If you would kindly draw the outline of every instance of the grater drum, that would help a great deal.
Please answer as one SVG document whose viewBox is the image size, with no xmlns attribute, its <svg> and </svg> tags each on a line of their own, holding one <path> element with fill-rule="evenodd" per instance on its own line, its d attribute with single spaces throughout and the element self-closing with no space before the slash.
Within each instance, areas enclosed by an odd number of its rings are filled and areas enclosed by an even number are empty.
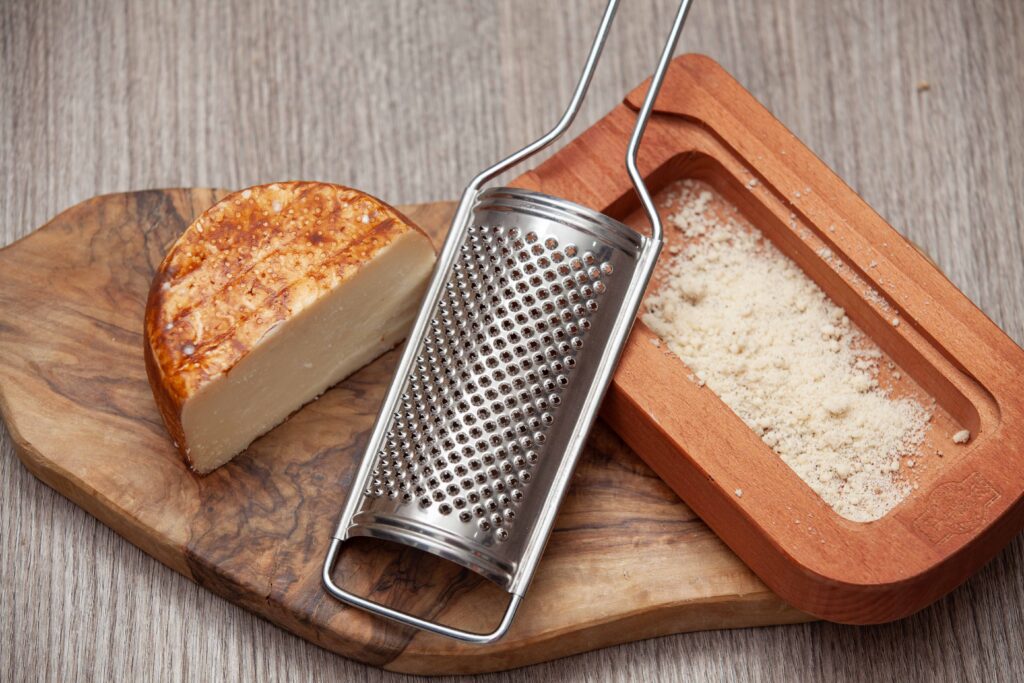
<svg viewBox="0 0 1024 683">
<path fill-rule="evenodd" d="M 466 190 L 441 253 L 426 298 L 381 411 L 324 564 L 323 579 L 328 591 L 340 600 L 406 624 L 470 642 L 489 643 L 504 635 L 535 571 L 575 465 L 634 318 L 661 247 L 661 225 L 635 165 L 636 151 L 691 1 L 682 2 L 631 141 L 626 163 L 653 226 L 648 237 L 605 215 L 566 200 L 526 190 L 503 187 L 478 191 L 483 182 L 546 146 L 566 129 L 578 109 L 619 2 L 610 0 L 572 103 L 555 130 L 477 177 Z M 345 539 L 362 536 L 391 541 L 431 553 L 481 574 L 512 595 L 499 627 L 487 634 L 472 633 L 415 617 L 353 594 L 336 585 L 330 574 Z"/>
<path fill-rule="evenodd" d="M 525 574 L 519 570 L 534 541 L 531 526 L 544 524 L 546 492 L 569 475 L 563 457 L 578 432 L 577 417 L 606 354 L 647 239 L 622 225 L 580 206 L 528 191 L 500 188 L 483 192 L 427 329 L 375 457 L 370 476 L 347 533 L 390 539 L 436 553 L 482 574 L 510 592 L 520 592 Z"/>
</svg>

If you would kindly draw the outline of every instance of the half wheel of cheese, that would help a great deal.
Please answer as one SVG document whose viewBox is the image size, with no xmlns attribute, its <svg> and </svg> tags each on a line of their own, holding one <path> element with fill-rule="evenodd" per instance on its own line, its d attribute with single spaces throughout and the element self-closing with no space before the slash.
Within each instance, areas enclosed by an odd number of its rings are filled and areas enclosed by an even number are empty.
<svg viewBox="0 0 1024 683">
<path fill-rule="evenodd" d="M 427 236 L 394 208 L 356 189 L 316 182 L 287 182 L 258 186 L 228 195 L 197 218 L 174 244 L 157 271 L 150 290 L 145 317 L 145 360 L 150 383 L 167 429 L 189 467 L 205 474 L 225 463 L 310 400 L 403 340 L 419 307 L 436 256 Z"/>
</svg>

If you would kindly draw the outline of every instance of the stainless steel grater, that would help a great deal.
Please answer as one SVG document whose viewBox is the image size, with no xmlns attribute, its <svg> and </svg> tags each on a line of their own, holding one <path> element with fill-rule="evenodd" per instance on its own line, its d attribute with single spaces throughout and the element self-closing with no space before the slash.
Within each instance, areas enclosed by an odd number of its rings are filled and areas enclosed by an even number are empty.
<svg viewBox="0 0 1024 683">
<path fill-rule="evenodd" d="M 412 626 L 470 642 L 491 643 L 505 634 L 532 578 L 584 442 L 614 370 L 662 245 L 662 231 L 657 212 L 636 166 L 637 150 L 692 0 L 681 2 L 630 141 L 625 164 L 653 229 L 648 237 L 605 215 L 560 198 L 509 187 L 479 191 L 483 184 L 549 145 L 569 127 L 585 95 L 620 0 L 609 1 L 571 101 L 559 122 L 548 134 L 478 175 L 465 191 L 444 244 L 426 296 L 382 408 L 326 558 L 322 575 L 327 591 L 344 602 Z M 490 633 L 472 633 L 407 614 L 344 590 L 330 576 L 345 539 L 359 536 L 393 541 L 437 555 L 479 573 L 512 594 L 499 626 Z"/>
</svg>

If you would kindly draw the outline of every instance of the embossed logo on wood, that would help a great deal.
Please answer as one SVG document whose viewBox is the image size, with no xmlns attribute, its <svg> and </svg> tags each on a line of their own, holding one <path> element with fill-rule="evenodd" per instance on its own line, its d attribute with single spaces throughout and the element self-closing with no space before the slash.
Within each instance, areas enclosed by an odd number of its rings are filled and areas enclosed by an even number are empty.
<svg viewBox="0 0 1024 683">
<path fill-rule="evenodd" d="M 979 473 L 975 472 L 961 481 L 941 484 L 928 496 L 926 510 L 914 522 L 914 528 L 934 544 L 943 542 L 952 536 L 972 532 L 984 522 L 987 508 L 1001 495 L 994 486 Z"/>
</svg>

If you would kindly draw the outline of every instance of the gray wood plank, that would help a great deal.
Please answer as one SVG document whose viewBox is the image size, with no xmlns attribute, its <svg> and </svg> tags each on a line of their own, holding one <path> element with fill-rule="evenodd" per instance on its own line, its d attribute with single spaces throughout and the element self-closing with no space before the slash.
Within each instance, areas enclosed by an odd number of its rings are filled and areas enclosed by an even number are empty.
<svg viewBox="0 0 1024 683">
<path fill-rule="evenodd" d="M 5 0 L 0 9 L 0 243 L 8 244 L 72 204 L 99 193 L 176 185 L 236 187 L 292 177 L 349 183 L 399 203 L 453 197 L 472 173 L 541 131 L 559 112 L 599 15 L 601 0 L 548 3 L 536 0 L 401 2 L 272 0 L 217 2 Z M 682 49 L 713 55 L 887 219 L 929 252 L 955 283 L 1020 344 L 1024 332 L 1024 2 L 991 0 L 968 3 L 773 0 L 696 3 Z M 347 679 L 389 680 L 391 676 L 322 651 L 220 600 L 159 565 L 33 478 L 21 467 L 0 427 L 0 679 L 274 680 Z M 910 620 L 868 629 L 819 624 L 669 637 L 582 655 L 493 679 L 771 680 L 776 679 L 1024 680 L 1024 542 L 1018 539 L 963 588 Z M 591 124 L 649 72 L 672 2 L 625 2 L 603 66 L 575 130 Z"/>
</svg>

